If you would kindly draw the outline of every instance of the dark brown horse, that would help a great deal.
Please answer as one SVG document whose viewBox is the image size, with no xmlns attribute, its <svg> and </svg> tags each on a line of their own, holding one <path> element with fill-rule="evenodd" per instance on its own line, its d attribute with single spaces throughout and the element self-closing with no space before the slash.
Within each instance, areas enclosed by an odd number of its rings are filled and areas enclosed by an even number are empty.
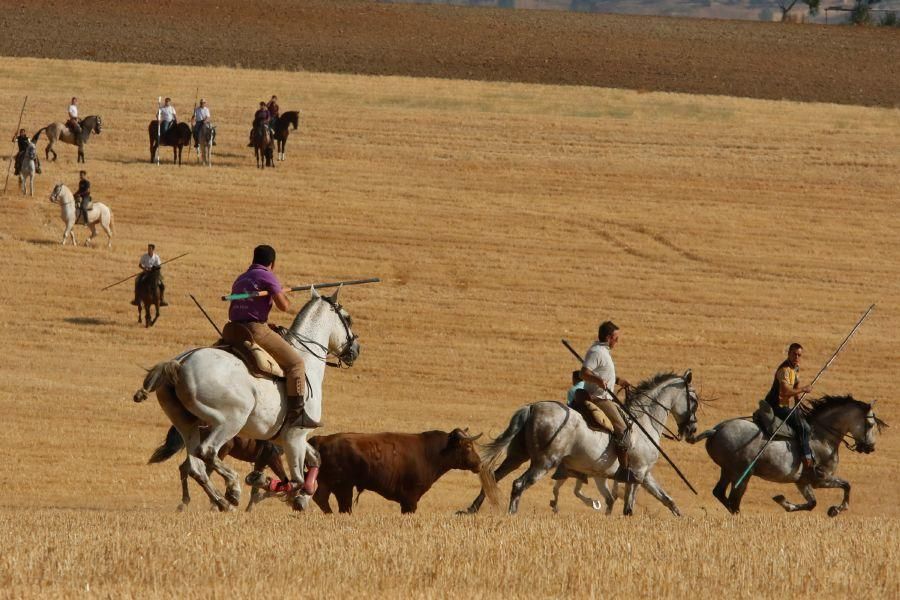
<svg viewBox="0 0 900 600">
<path fill-rule="evenodd" d="M 268 466 L 279 480 L 266 488 L 254 486 L 246 511 L 250 511 L 254 505 L 273 492 L 277 493 L 278 485 L 289 480 L 282 463 L 280 450 L 269 441 L 248 439 L 236 437 L 222 446 L 218 453 L 220 460 L 229 455 L 243 462 L 254 463 L 254 473 L 262 473 Z M 154 464 L 164 462 L 173 456 L 184 447 L 183 439 L 174 426 L 169 429 L 164 443 L 154 451 L 147 464 Z M 178 508 L 179 512 L 185 510 L 190 502 L 187 481 L 188 476 L 186 467 L 183 463 L 180 469 L 183 496 L 182 501 Z M 207 475 L 211 474 L 211 469 L 207 466 Z"/>
<path fill-rule="evenodd" d="M 272 125 L 274 132 L 274 136 L 277 144 L 278 161 L 285 161 L 285 148 L 287 139 L 288 139 L 291 127 L 295 130 L 298 128 L 299 118 L 299 111 L 289 111 L 284 113 L 277 118 Z"/>
<path fill-rule="evenodd" d="M 150 163 L 154 162 L 160 146 L 169 146 L 173 147 L 173 164 L 182 165 L 182 149 L 186 146 L 190 147 L 192 139 L 191 127 L 186 123 L 180 122 L 172 124 L 162 135 L 161 145 L 157 139 L 159 133 L 157 120 L 152 120 L 148 127 L 148 131 L 150 143 Z"/>
<path fill-rule="evenodd" d="M 255 125 L 252 130 L 251 137 L 251 143 L 254 147 L 256 160 L 258 168 L 275 167 L 273 158 L 274 152 L 274 139 L 268 127 L 261 125 Z"/>
<path fill-rule="evenodd" d="M 136 287 L 136 293 L 138 301 L 138 323 L 142 322 L 142 308 L 144 312 L 144 317 L 145 327 L 153 326 L 159 317 L 161 297 L 160 291 L 161 271 L 159 267 L 154 268 L 139 275 Z M 151 306 L 155 307 L 155 315 L 151 320 L 150 313 Z"/>
</svg>

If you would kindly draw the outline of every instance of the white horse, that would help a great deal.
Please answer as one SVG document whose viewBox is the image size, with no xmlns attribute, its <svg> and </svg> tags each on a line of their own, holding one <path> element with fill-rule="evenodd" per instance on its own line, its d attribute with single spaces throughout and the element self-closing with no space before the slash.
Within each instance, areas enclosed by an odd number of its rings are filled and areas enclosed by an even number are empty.
<svg viewBox="0 0 900 600">
<path fill-rule="evenodd" d="M 199 146 L 198 155 L 198 162 L 207 166 L 211 166 L 211 149 L 215 141 L 216 133 L 216 127 L 207 121 L 201 126 L 198 137 Z"/>
<path fill-rule="evenodd" d="M 67 238 L 71 237 L 74 246 L 77 243 L 73 229 L 77 219 L 77 215 L 81 208 L 76 208 L 76 203 L 73 195 L 67 186 L 58 182 L 51 193 L 49 200 L 54 203 L 59 204 L 61 208 L 61 218 L 66 226 L 61 245 L 65 245 Z M 111 242 L 113 222 L 113 216 L 109 207 L 99 202 L 94 202 L 88 212 L 88 226 L 92 234 L 84 243 L 89 246 L 97 234 L 96 225 L 100 224 L 108 237 L 107 247 L 111 247 Z"/>
<path fill-rule="evenodd" d="M 513 484 L 509 507 L 510 515 L 517 512 L 521 495 L 549 471 L 562 464 L 570 472 L 590 477 L 612 478 L 618 466 L 616 456 L 608 433 L 590 430 L 578 412 L 560 403 L 546 401 L 523 406 L 514 413 L 506 430 L 495 440 L 487 445 L 483 455 L 482 490 L 465 513 L 472 514 L 479 510 L 486 496 L 496 497 L 496 482 L 513 471 L 530 458 L 530 466 Z M 658 444 L 669 413 L 673 414 L 678 426 L 677 439 L 691 439 L 696 431 L 696 410 L 700 402 L 691 384 L 692 375 L 689 369 L 683 376 L 672 373 L 659 374 L 637 386 L 626 404 L 630 411 Z M 674 501 L 657 482 L 651 472 L 659 457 L 659 452 L 638 427 L 631 426 L 626 433 L 630 469 L 639 483 L 626 483 L 624 514 L 631 516 L 638 485 L 642 486 L 677 516 L 681 514 Z M 505 458 L 500 464 L 500 459 L 505 451 Z"/>
<path fill-rule="evenodd" d="M 185 441 L 188 457 L 179 469 L 197 481 L 217 507 L 223 512 L 240 503 L 241 486 L 237 473 L 218 458 L 218 450 L 235 436 L 259 440 L 271 440 L 284 449 L 290 476 L 293 481 L 303 481 L 307 453 L 317 461 L 317 454 L 306 440 L 313 430 L 296 427 L 282 427 L 287 410 L 284 382 L 252 377 L 242 361 L 230 353 L 217 348 L 202 348 L 183 353 L 152 368 L 133 398 L 136 403 L 144 400 L 155 390 L 160 406 Z M 303 358 L 308 385 L 305 409 L 310 418 L 321 422 L 323 406 L 322 387 L 328 354 L 335 356 L 341 362 L 352 365 L 359 353 L 358 338 L 351 331 L 352 319 L 337 301 L 338 291 L 330 297 L 323 297 L 313 288 L 311 298 L 294 319 L 286 338 Z M 224 499 L 211 484 L 207 475 L 207 466 L 227 480 Z M 311 496 L 302 488 L 294 494 L 294 508 L 306 509 Z"/>
<path fill-rule="evenodd" d="M 36 171 L 36 148 L 33 142 L 29 141 L 28 146 L 22 159 L 19 172 L 20 183 L 23 195 L 27 194 L 26 180 L 30 185 L 30 195 L 34 197 L 34 178 Z"/>
</svg>

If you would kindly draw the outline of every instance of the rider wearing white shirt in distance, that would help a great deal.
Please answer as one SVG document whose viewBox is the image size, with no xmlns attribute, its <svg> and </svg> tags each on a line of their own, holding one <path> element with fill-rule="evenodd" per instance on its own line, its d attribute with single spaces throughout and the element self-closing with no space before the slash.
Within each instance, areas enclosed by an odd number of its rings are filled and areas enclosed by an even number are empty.
<svg viewBox="0 0 900 600">
<path fill-rule="evenodd" d="M 199 136 L 202 125 L 210 119 L 210 112 L 206 104 L 205 99 L 200 99 L 200 103 L 198 107 L 195 108 L 191 120 L 193 124 L 193 132 L 195 147 L 196 149 L 199 144 Z"/>
<path fill-rule="evenodd" d="M 155 244 L 148 244 L 148 249 L 146 253 L 140 257 L 139 266 L 142 271 L 135 280 L 135 292 L 132 304 L 138 306 L 138 288 L 144 276 L 155 268 L 160 269 L 159 287 L 160 295 L 160 306 L 168 306 L 164 299 L 164 294 L 165 286 L 161 271 L 161 267 L 162 263 L 161 258 L 155 251 Z"/>
</svg>

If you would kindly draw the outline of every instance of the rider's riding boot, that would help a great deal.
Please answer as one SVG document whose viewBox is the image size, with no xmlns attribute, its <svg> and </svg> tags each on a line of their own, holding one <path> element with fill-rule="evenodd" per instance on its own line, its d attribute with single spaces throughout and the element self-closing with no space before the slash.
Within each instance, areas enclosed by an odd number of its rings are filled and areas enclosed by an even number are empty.
<svg viewBox="0 0 900 600">
<path fill-rule="evenodd" d="M 83 224 L 87 227 L 89 227 L 88 211 L 82 209 Z"/>
<path fill-rule="evenodd" d="M 160 297 L 160 306 L 168 306 L 168 304 L 165 300 L 164 295 L 165 289 L 164 285 L 159 287 Z"/>
<path fill-rule="evenodd" d="M 627 468 L 628 461 L 627 452 L 627 448 L 624 442 L 616 442 L 614 446 L 619 465 L 618 469 L 613 477 L 614 481 L 625 483 L 633 483 L 637 482 L 637 478 L 631 470 Z"/>
<path fill-rule="evenodd" d="M 38 174 L 42 174 L 41 166 L 40 161 L 37 157 L 35 160 L 35 172 Z"/>
<path fill-rule="evenodd" d="M 305 412 L 305 401 L 303 397 L 299 395 L 287 396 L 288 409 L 285 418 L 285 427 L 317 428 L 322 425 L 310 418 Z"/>
</svg>

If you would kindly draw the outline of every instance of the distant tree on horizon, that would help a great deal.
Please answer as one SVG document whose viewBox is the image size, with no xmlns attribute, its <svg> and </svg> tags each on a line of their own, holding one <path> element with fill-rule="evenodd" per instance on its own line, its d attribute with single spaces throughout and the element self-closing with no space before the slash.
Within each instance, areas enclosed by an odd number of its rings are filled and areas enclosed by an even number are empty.
<svg viewBox="0 0 900 600">
<path fill-rule="evenodd" d="M 776 0 L 777 5 L 781 9 L 782 13 L 781 21 L 784 22 L 788 20 L 788 15 L 797 3 L 801 2 L 809 7 L 809 14 L 814 17 L 818 12 L 821 0 Z"/>
</svg>

